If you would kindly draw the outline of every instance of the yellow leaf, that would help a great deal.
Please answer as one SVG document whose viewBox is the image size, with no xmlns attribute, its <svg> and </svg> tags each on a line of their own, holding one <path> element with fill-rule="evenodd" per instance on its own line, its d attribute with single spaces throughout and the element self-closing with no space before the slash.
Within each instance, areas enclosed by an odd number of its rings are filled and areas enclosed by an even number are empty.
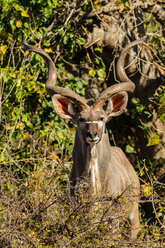
<svg viewBox="0 0 165 248">
<path fill-rule="evenodd" d="M 147 146 L 151 146 L 159 144 L 160 139 L 158 135 L 155 135 L 151 137 L 147 145 Z"/>
<path fill-rule="evenodd" d="M 117 6 L 121 5 L 121 1 L 119 0 L 120 1 L 115 1 L 115 5 Z"/>
<path fill-rule="evenodd" d="M 53 161 L 58 160 L 59 160 L 59 157 L 55 154 L 51 154 L 50 156 L 51 160 L 55 160 Z"/>
<path fill-rule="evenodd" d="M 21 14 L 23 17 L 29 17 L 28 13 L 26 11 L 22 11 Z"/>
<path fill-rule="evenodd" d="M 53 53 L 52 49 L 50 48 L 46 48 L 43 50 L 47 53 Z"/>
<path fill-rule="evenodd" d="M 22 22 L 21 21 L 17 21 L 16 24 L 17 27 L 20 28 L 22 27 Z"/>
<path fill-rule="evenodd" d="M 90 69 L 88 73 L 90 76 L 94 77 L 96 73 L 97 72 L 93 69 Z"/>
<path fill-rule="evenodd" d="M 145 174 L 143 170 L 142 171 L 141 169 L 140 174 L 141 177 Z"/>
<path fill-rule="evenodd" d="M 146 185 L 142 185 L 142 190 L 145 196 L 150 196 L 152 193 L 152 188 L 150 186 Z"/>
<path fill-rule="evenodd" d="M 25 187 L 28 187 L 29 184 L 27 180 L 25 183 Z"/>
<path fill-rule="evenodd" d="M 153 105 L 151 104 L 149 104 L 148 107 L 150 111 L 154 109 Z"/>
<path fill-rule="evenodd" d="M 24 122 L 19 121 L 16 126 L 16 129 L 20 129 L 22 127 L 23 123 Z"/>
<path fill-rule="evenodd" d="M 101 5 L 98 0 L 95 0 L 94 3 L 94 7 L 98 9 L 102 8 L 101 7 Z"/>
<path fill-rule="evenodd" d="M 38 94 L 43 95 L 44 93 L 44 91 L 40 90 L 37 91 Z"/>
<path fill-rule="evenodd" d="M 7 131 L 13 129 L 11 128 L 13 127 L 8 124 L 6 128 Z"/>
<path fill-rule="evenodd" d="M 7 45 L 4 45 L 0 47 L 0 50 L 3 55 L 5 54 L 7 49 Z"/>
<path fill-rule="evenodd" d="M 119 9 L 120 14 L 122 11 L 123 13 L 124 8 L 124 5 L 121 5 Z"/>
<path fill-rule="evenodd" d="M 17 77 L 16 73 L 12 73 L 11 77 L 12 75 L 12 78 L 16 78 Z"/>
<path fill-rule="evenodd" d="M 27 49 L 24 53 L 25 56 L 28 56 L 29 52 Z"/>
<path fill-rule="evenodd" d="M 1 66 L 3 63 L 3 54 L 0 54 L 0 56 Z"/>
<path fill-rule="evenodd" d="M 3 56 L 6 52 L 7 48 L 7 45 L 2 45 L 0 48 L 0 58 L 1 66 L 3 63 Z"/>
</svg>

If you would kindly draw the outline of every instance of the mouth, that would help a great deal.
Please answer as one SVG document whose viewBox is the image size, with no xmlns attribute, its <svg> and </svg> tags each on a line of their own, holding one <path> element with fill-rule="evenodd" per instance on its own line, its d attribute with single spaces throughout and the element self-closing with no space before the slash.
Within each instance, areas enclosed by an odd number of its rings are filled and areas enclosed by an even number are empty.
<svg viewBox="0 0 165 248">
<path fill-rule="evenodd" d="M 94 138 L 87 137 L 86 139 L 87 143 L 91 144 L 95 144 L 98 143 L 99 139 L 98 137 Z"/>
</svg>

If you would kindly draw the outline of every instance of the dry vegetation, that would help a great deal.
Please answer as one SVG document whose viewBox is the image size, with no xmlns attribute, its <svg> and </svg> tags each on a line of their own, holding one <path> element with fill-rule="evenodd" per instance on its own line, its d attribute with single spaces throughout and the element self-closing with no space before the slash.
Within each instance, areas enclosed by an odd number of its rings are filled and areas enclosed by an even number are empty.
<svg viewBox="0 0 165 248">
<path fill-rule="evenodd" d="M 164 209 L 163 200 L 163 185 L 162 183 L 150 178 L 151 187 L 146 183 L 142 185 L 143 196 L 141 202 L 141 225 L 137 241 L 130 241 L 128 238 L 128 224 L 120 223 L 120 228 L 118 224 L 121 216 L 116 216 L 116 212 L 115 201 L 113 202 L 105 196 L 98 198 L 95 197 L 91 198 L 88 194 L 89 190 L 88 186 L 88 182 L 81 183 L 77 189 L 77 199 L 71 199 L 69 195 L 68 182 L 69 182 L 67 172 L 71 165 L 69 162 L 62 162 L 52 163 L 46 158 L 39 161 L 43 165 L 39 167 L 25 179 L 18 179 L 11 168 L 1 168 L 0 175 L 1 188 L 0 195 L 1 198 L 0 203 L 0 241 L 1 247 L 163 247 L 164 243 L 163 216 Z M 149 209 L 145 213 L 143 205 L 150 201 Z M 104 200 L 104 207 L 99 207 Z"/>
</svg>

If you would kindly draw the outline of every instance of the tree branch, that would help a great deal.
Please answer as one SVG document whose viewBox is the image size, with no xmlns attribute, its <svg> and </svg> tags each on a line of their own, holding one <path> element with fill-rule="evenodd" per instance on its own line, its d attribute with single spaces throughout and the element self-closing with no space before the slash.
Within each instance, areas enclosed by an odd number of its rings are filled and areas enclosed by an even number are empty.
<svg viewBox="0 0 165 248">
<path fill-rule="evenodd" d="M 134 8 L 139 7 L 144 11 L 152 14 L 153 14 L 153 15 L 160 24 L 164 27 L 165 27 L 165 12 L 163 8 L 158 4 L 156 4 L 153 2 L 148 2 L 150 1 L 144 2 L 139 1 L 136 3 L 136 7 Z"/>
</svg>

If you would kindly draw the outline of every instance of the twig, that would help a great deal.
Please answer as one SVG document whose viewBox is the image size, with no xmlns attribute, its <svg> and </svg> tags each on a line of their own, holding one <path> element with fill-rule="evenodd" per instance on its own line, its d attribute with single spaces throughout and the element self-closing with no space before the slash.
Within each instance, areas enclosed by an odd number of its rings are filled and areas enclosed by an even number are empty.
<svg viewBox="0 0 165 248">
<path fill-rule="evenodd" d="M 60 31 L 61 32 L 67 24 L 71 18 L 73 14 L 74 10 L 75 9 L 72 9 L 69 15 L 63 25 L 58 31 L 58 32 L 55 33 L 55 35 L 58 35 Z"/>
</svg>

